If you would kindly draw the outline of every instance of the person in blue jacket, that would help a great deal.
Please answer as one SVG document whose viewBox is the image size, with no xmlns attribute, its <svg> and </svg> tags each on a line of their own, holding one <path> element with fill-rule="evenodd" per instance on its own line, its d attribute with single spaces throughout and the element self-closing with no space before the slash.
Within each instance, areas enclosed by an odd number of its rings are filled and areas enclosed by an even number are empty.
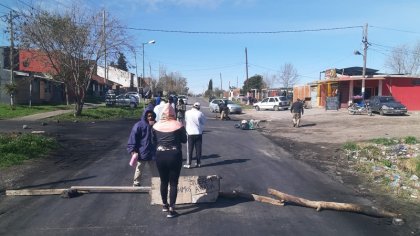
<svg viewBox="0 0 420 236">
<path fill-rule="evenodd" d="M 143 172 L 146 165 L 150 167 L 152 177 L 157 176 L 157 171 L 155 163 L 156 150 L 156 146 L 153 141 L 153 132 L 152 127 L 155 122 L 156 115 L 153 111 L 153 104 L 149 104 L 144 111 L 140 119 L 132 128 L 130 135 L 128 139 L 127 147 L 127 151 L 131 154 L 132 158 L 137 158 L 137 163 L 135 172 L 134 177 L 133 186 L 140 186 L 140 180 Z"/>
</svg>

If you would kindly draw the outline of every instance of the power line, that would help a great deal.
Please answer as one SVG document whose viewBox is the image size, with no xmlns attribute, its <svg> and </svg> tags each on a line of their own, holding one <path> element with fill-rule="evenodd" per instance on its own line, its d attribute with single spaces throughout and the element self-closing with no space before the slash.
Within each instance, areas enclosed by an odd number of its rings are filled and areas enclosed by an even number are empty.
<svg viewBox="0 0 420 236">
<path fill-rule="evenodd" d="M 387 30 L 394 31 L 402 32 L 406 33 L 419 34 L 420 34 L 420 32 L 411 31 L 398 29 L 385 27 L 377 26 L 372 26 L 372 25 L 369 27 L 375 28 Z"/>
<path fill-rule="evenodd" d="M 242 34 L 270 34 L 291 33 L 316 32 L 323 31 L 327 31 L 342 30 L 356 28 L 363 28 L 363 26 L 347 26 L 345 27 L 321 28 L 317 29 L 307 29 L 289 30 L 267 31 L 236 31 L 238 32 L 230 31 L 196 31 L 174 30 L 155 29 L 145 28 L 124 27 L 120 27 L 122 28 L 131 30 L 144 31 L 154 32 L 171 33 L 196 34 L 229 34 L 233 35 Z"/>
</svg>

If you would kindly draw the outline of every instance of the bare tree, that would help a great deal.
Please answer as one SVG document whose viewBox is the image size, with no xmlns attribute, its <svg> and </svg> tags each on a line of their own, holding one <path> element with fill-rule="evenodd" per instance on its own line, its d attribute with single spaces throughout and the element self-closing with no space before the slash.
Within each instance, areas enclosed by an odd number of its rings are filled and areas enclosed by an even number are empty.
<svg viewBox="0 0 420 236">
<path fill-rule="evenodd" d="M 407 45 L 400 46 L 393 49 L 389 58 L 385 61 L 385 66 L 391 69 L 393 73 L 402 74 L 418 74 L 420 66 L 420 40 L 412 49 Z"/>
<path fill-rule="evenodd" d="M 280 72 L 279 73 L 279 78 L 278 76 L 279 81 L 283 86 L 283 87 L 287 89 L 292 87 L 297 83 L 299 82 L 299 76 L 297 71 L 291 63 L 285 63 L 281 68 Z"/>
<path fill-rule="evenodd" d="M 81 10 L 75 6 L 62 13 L 52 13 L 47 11 L 33 10 L 30 14 L 22 13 L 25 17 L 20 26 L 20 39 L 23 46 L 30 49 L 37 49 L 41 55 L 47 58 L 48 67 L 53 69 L 49 72 L 57 80 L 63 82 L 65 86 L 74 96 L 75 101 L 74 116 L 80 116 L 82 112 L 85 96 L 90 84 L 92 76 L 96 71 L 97 64 L 105 55 L 105 50 L 108 55 L 118 55 L 118 52 L 122 52 L 125 47 L 129 48 L 129 41 L 126 33 L 116 20 L 107 16 L 104 23 L 102 12 L 94 13 Z"/>
</svg>

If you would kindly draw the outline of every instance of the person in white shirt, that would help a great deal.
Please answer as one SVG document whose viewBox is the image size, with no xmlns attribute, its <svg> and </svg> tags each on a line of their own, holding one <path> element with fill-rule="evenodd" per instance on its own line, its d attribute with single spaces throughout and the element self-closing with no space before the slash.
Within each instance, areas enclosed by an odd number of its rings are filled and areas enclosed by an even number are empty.
<svg viewBox="0 0 420 236">
<path fill-rule="evenodd" d="M 187 133 L 188 137 L 187 142 L 187 163 L 183 166 L 186 168 L 191 168 L 192 160 L 192 155 L 195 147 L 196 153 L 196 163 L 195 167 L 201 167 L 202 142 L 202 135 L 204 126 L 206 119 L 204 115 L 200 110 L 200 103 L 196 102 L 190 110 L 186 111 L 185 116 L 185 126 Z"/>
<path fill-rule="evenodd" d="M 153 110 L 156 115 L 156 119 L 155 119 L 157 123 L 159 121 L 162 113 L 162 110 L 164 106 L 167 103 L 162 99 L 159 105 L 158 103 L 154 108 L 154 110 Z"/>
</svg>

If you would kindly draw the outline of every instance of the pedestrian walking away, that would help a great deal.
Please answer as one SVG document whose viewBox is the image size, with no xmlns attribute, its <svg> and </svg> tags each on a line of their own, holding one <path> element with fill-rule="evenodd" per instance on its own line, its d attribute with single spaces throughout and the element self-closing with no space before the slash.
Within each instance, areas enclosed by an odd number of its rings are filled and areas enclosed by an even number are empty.
<svg viewBox="0 0 420 236">
<path fill-rule="evenodd" d="M 290 110 L 293 115 L 293 120 L 292 118 L 293 123 L 293 127 L 298 127 L 300 126 L 300 122 L 301 116 L 304 113 L 303 102 L 298 98 L 292 105 Z"/>
<path fill-rule="evenodd" d="M 185 105 L 183 100 L 181 99 L 179 99 L 178 101 L 177 120 L 180 122 L 184 125 L 185 125 L 185 119 L 186 105 Z"/>
<path fill-rule="evenodd" d="M 193 151 L 195 147 L 196 155 L 196 167 L 201 167 L 202 143 L 202 138 L 203 130 L 206 119 L 204 115 L 200 110 L 200 103 L 196 102 L 190 110 L 185 113 L 185 126 L 187 133 L 188 137 L 187 148 L 188 151 L 187 156 L 187 161 L 184 167 L 189 169 L 190 167 L 191 169 Z"/>
<path fill-rule="evenodd" d="M 179 178 L 182 165 L 182 143 L 187 143 L 187 137 L 185 127 L 175 119 L 175 111 L 170 104 L 166 104 L 163 108 L 161 118 L 153 127 L 154 133 L 155 133 L 154 140 L 156 144 L 156 163 L 160 178 L 160 190 L 163 206 L 162 211 L 167 212 L 167 217 L 170 218 L 177 216 L 178 214 L 175 210 L 175 205 L 177 197 L 178 185 Z M 168 185 L 170 186 L 169 191 L 169 204 L 168 201 Z"/>
<path fill-rule="evenodd" d="M 133 125 L 127 144 L 127 150 L 131 155 L 131 165 L 136 166 L 135 174 L 134 175 L 133 186 L 140 186 L 141 177 L 146 165 L 150 169 L 152 177 L 157 176 L 157 171 L 155 162 L 156 148 L 155 144 L 153 142 L 153 132 L 152 127 L 155 122 L 156 115 L 153 111 L 153 104 L 149 104 L 146 108 L 143 114 L 138 122 Z"/>
</svg>

